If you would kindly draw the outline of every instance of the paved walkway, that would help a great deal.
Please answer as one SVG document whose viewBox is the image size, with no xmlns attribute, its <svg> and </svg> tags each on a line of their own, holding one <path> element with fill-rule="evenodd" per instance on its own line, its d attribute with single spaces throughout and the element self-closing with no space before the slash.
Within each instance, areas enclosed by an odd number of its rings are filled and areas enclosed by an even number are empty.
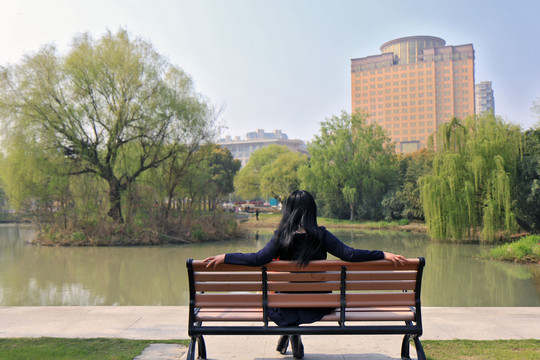
<svg viewBox="0 0 540 360">
<path fill-rule="evenodd" d="M 54 307 L 0 307 L 0 337 L 51 337 L 84 338 L 107 337 L 134 339 L 187 339 L 187 320 L 188 308 L 184 306 L 142 306 Z M 438 340 L 461 339 L 485 340 L 502 339 L 540 339 L 540 307 L 496 308 L 467 308 L 423 307 L 424 334 L 421 340 L 434 339 Z M 303 336 L 307 360 L 338 359 L 357 359 L 390 360 L 399 359 L 402 335 L 372 336 L 341 336 L 313 336 Z M 290 350 L 284 357 L 274 350 L 278 336 L 209 336 L 205 337 L 209 359 L 223 359 L 270 360 L 293 359 Z M 145 350 L 136 360 L 163 359 L 181 359 L 185 354 L 185 349 L 177 346 L 155 345 Z M 410 351 L 414 355 L 414 346 Z"/>
</svg>

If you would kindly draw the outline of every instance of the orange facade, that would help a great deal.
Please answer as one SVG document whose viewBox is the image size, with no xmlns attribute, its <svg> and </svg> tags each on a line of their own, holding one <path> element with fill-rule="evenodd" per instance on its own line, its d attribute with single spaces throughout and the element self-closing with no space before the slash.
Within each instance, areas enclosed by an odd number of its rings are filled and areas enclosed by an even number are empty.
<svg viewBox="0 0 540 360">
<path fill-rule="evenodd" d="M 353 111 L 364 111 L 369 115 L 368 121 L 378 123 L 396 144 L 396 151 L 411 152 L 426 146 L 427 138 L 436 130 L 438 125 L 449 120 L 453 117 L 463 118 L 474 113 L 474 50 L 472 44 L 456 46 L 444 46 L 444 40 L 435 37 L 420 36 L 393 40 L 380 47 L 384 54 L 351 60 L 351 73 L 352 107 Z"/>
</svg>

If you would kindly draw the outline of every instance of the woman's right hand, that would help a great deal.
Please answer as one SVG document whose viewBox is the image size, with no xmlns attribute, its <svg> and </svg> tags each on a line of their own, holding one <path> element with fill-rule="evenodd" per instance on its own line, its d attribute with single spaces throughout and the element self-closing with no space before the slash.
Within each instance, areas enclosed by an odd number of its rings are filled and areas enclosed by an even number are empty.
<svg viewBox="0 0 540 360">
<path fill-rule="evenodd" d="M 221 255 L 212 256 L 207 258 L 202 261 L 204 262 L 208 262 L 208 264 L 206 266 L 207 268 L 211 266 L 212 266 L 215 268 L 220 264 L 224 263 L 225 259 L 225 254 L 219 254 Z"/>
<path fill-rule="evenodd" d="M 398 255 L 391 253 L 384 252 L 384 259 L 393 262 L 395 266 L 400 265 L 405 265 L 405 264 L 407 261 L 407 259 L 401 255 Z"/>
</svg>

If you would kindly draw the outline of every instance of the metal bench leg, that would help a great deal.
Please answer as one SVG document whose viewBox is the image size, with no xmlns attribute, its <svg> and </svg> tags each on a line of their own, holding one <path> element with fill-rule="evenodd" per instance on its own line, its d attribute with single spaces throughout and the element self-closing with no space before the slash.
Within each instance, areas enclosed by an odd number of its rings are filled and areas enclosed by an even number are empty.
<svg viewBox="0 0 540 360">
<path fill-rule="evenodd" d="M 401 359 L 404 360 L 410 360 L 410 350 L 409 352 L 410 346 L 410 339 L 411 335 L 410 334 L 406 334 L 408 335 L 405 335 L 402 343 L 401 354 Z"/>
<path fill-rule="evenodd" d="M 197 337 L 198 347 L 198 359 L 205 359 L 207 358 L 206 351 L 205 343 L 202 335 Z"/>
<path fill-rule="evenodd" d="M 425 354 L 419 338 L 417 337 L 419 336 L 414 336 L 413 338 L 415 345 L 418 360 L 426 360 Z"/>
<path fill-rule="evenodd" d="M 191 337 L 191 340 L 188 348 L 188 352 L 186 358 L 186 360 L 194 360 L 195 354 L 195 347 L 197 340 L 197 338 L 195 337 Z"/>
</svg>

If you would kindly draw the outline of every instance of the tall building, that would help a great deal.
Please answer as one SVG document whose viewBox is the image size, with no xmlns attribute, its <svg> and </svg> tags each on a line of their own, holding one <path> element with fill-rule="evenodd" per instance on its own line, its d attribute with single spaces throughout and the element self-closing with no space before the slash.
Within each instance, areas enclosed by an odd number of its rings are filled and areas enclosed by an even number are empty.
<svg viewBox="0 0 540 360">
<path fill-rule="evenodd" d="M 492 81 L 485 81 L 475 84 L 475 114 L 481 114 L 487 111 L 495 112 L 494 97 L 494 93 L 492 87 Z"/>
<path fill-rule="evenodd" d="M 228 148 L 231 152 L 234 158 L 241 161 L 241 166 L 243 167 L 248 163 L 249 158 L 254 151 L 266 146 L 274 144 L 285 146 L 291 150 L 303 153 L 308 154 L 304 141 L 300 140 L 290 140 L 287 135 L 280 130 L 276 130 L 272 133 L 268 133 L 264 132 L 264 129 L 258 129 L 254 132 L 248 132 L 245 139 L 243 139 L 239 136 L 231 137 L 231 135 L 217 141 L 220 146 Z"/>
<path fill-rule="evenodd" d="M 365 111 L 369 116 L 369 121 L 378 123 L 396 144 L 397 151 L 412 152 L 424 147 L 428 136 L 436 130 L 439 124 L 449 121 L 453 117 L 463 118 L 475 112 L 474 81 L 474 50 L 472 44 L 454 46 L 446 45 L 445 39 L 429 36 L 414 36 L 396 39 L 383 44 L 380 49 L 382 54 L 351 60 L 352 111 Z"/>
</svg>

